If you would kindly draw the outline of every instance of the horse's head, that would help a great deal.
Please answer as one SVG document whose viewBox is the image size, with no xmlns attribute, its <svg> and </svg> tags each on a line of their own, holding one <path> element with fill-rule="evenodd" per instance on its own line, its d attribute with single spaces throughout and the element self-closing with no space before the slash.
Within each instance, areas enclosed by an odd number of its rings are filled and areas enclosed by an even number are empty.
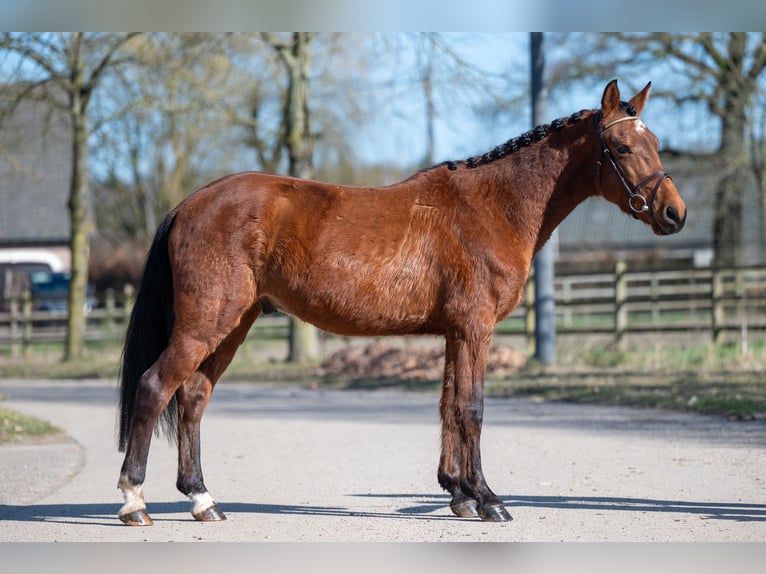
<svg viewBox="0 0 766 574">
<path fill-rule="evenodd" d="M 672 180 L 663 167 L 658 154 L 659 140 L 639 118 L 650 92 L 651 82 L 627 102 L 622 102 L 616 79 L 606 86 L 602 99 L 601 109 L 596 115 L 596 131 L 600 139 L 598 170 L 601 194 L 624 211 L 648 224 L 657 235 L 668 235 L 680 231 L 684 226 L 687 212 L 685 204 L 679 195 Z"/>
</svg>

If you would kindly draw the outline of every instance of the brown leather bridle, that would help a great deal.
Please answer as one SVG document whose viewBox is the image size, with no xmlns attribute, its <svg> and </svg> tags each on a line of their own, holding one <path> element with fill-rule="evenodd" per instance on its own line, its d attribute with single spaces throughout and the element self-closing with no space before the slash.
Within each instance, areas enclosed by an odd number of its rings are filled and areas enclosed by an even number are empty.
<svg viewBox="0 0 766 574">
<path fill-rule="evenodd" d="M 613 126 L 624 121 L 631 121 L 640 120 L 638 116 L 623 117 L 613 121 L 602 128 L 600 126 L 601 114 L 599 110 L 595 115 L 595 128 L 600 140 L 600 152 L 596 167 L 600 186 L 602 174 L 602 159 L 605 155 L 612 166 L 629 197 L 629 205 L 633 215 L 636 219 L 640 213 L 648 212 L 650 219 L 654 220 L 652 208 L 658 190 L 665 178 L 673 180 L 670 175 L 664 170 L 657 171 L 641 180 L 636 185 L 631 185 L 628 177 L 612 155 L 604 139 L 603 133 Z M 643 187 L 653 181 L 657 180 L 647 198 L 637 192 Z"/>
</svg>

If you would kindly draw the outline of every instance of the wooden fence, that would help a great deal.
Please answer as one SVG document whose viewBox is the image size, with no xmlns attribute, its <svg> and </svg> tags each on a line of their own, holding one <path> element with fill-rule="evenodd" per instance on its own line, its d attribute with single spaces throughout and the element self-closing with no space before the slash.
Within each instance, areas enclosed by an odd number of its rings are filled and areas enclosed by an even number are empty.
<svg viewBox="0 0 766 574">
<path fill-rule="evenodd" d="M 709 337 L 714 343 L 720 343 L 734 332 L 740 337 L 750 331 L 766 331 L 766 267 L 747 267 L 715 270 L 708 268 L 659 271 L 631 271 L 624 262 L 618 262 L 610 273 L 571 274 L 557 277 L 555 281 L 555 298 L 557 318 L 557 333 L 565 335 L 610 334 L 619 343 L 627 334 L 654 332 L 685 332 Z M 523 327 L 529 340 L 534 338 L 534 277 L 530 277 L 523 307 L 518 309 L 507 319 L 497 326 L 500 332 L 517 332 Z"/>
<path fill-rule="evenodd" d="M 557 333 L 563 336 L 596 334 L 611 335 L 618 343 L 628 334 L 654 332 L 691 333 L 719 343 L 734 332 L 739 338 L 749 333 L 766 331 L 766 266 L 713 270 L 708 268 L 664 271 L 633 271 L 619 261 L 611 272 L 574 274 L 556 277 L 555 296 L 557 319 Z M 11 354 L 20 354 L 34 342 L 64 342 L 66 317 L 60 314 L 34 310 L 34 304 L 28 296 L 7 302 L 7 310 L 0 313 L 0 350 L 10 348 Z M 124 293 L 106 292 L 100 305 L 88 314 L 87 340 L 121 340 L 132 305 L 132 289 L 128 288 Z M 527 336 L 528 341 L 534 341 L 534 277 L 530 277 L 523 304 L 497 326 L 497 333 Z M 283 314 L 259 318 L 251 331 L 250 337 L 282 338 L 287 336 L 287 319 Z"/>
</svg>

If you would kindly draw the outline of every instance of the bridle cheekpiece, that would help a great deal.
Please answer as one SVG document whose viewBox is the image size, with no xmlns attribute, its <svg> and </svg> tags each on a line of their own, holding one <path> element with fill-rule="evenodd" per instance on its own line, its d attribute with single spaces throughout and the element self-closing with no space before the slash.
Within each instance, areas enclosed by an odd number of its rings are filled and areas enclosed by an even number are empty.
<svg viewBox="0 0 766 574">
<path fill-rule="evenodd" d="M 666 171 L 660 170 L 644 178 L 635 185 L 631 185 L 626 174 L 612 155 L 604 139 L 604 132 L 619 123 L 626 121 L 637 121 L 641 119 L 636 115 L 632 115 L 616 119 L 602 128 L 600 126 L 601 114 L 599 110 L 595 115 L 595 128 L 600 140 L 600 151 L 596 166 L 600 185 L 602 173 L 602 158 L 606 156 L 627 193 L 629 197 L 629 205 L 634 217 L 643 212 L 648 212 L 650 218 L 654 219 L 651 209 L 660 186 L 664 179 L 672 179 Z M 647 198 L 639 193 L 640 189 L 653 180 L 657 180 Z"/>
</svg>

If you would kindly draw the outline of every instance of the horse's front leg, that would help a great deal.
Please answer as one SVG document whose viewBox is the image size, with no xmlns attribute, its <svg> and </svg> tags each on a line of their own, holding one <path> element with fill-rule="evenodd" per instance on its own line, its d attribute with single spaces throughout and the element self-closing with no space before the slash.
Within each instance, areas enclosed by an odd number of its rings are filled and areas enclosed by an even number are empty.
<svg viewBox="0 0 766 574">
<path fill-rule="evenodd" d="M 456 409 L 457 401 L 456 394 L 454 349 L 453 338 L 447 337 L 446 344 L 444 375 L 442 393 L 440 402 L 441 432 L 441 455 L 438 472 L 438 480 L 440 485 L 452 495 L 450 506 L 452 512 L 458 516 L 466 518 L 478 516 L 476 498 L 462 490 L 461 465 L 462 452 L 461 445 L 460 415 Z"/>
<path fill-rule="evenodd" d="M 512 520 L 501 500 L 490 489 L 483 474 L 481 462 L 480 441 L 483 418 L 483 383 L 492 330 L 479 336 L 468 337 L 460 335 L 447 337 L 444 384 L 440 408 L 442 420 L 442 452 L 438 475 L 440 485 L 452 494 L 451 509 L 457 515 L 463 517 L 478 516 L 486 521 L 501 522 Z"/>
</svg>

